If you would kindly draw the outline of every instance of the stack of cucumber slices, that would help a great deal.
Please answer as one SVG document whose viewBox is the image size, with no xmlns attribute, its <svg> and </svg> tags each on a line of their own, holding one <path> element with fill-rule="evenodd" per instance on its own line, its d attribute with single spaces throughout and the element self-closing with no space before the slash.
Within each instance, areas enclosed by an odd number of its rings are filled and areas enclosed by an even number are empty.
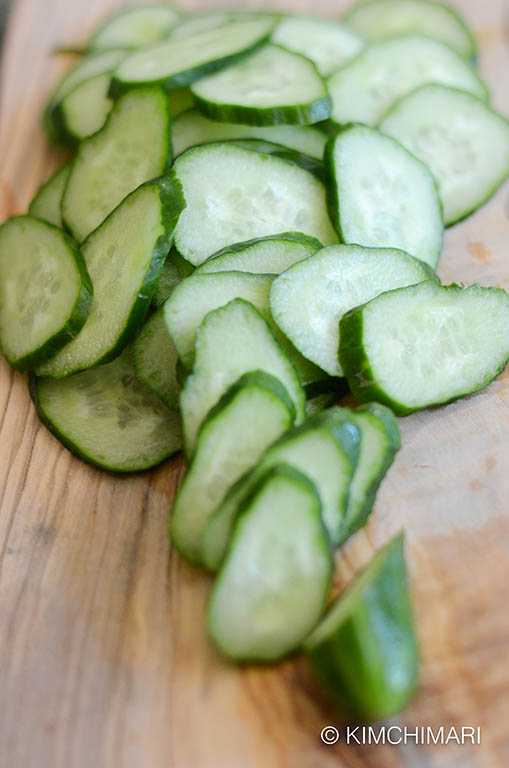
<svg viewBox="0 0 509 768">
<path fill-rule="evenodd" d="M 475 69 L 475 41 L 462 20 L 450 8 L 431 0 L 368 0 L 352 7 L 341 20 L 266 12 L 221 11 L 189 16 L 167 3 L 130 7 L 103 21 L 85 46 L 70 46 L 80 58 L 54 88 L 43 114 L 49 138 L 68 147 L 72 156 L 37 192 L 26 215 L 13 216 L 0 227 L 0 347 L 11 366 L 30 373 L 30 391 L 42 420 L 63 444 L 84 460 L 113 472 L 149 469 L 183 448 L 189 465 L 171 511 L 171 539 L 183 556 L 217 574 L 208 605 L 208 632 L 220 651 L 234 660 L 271 662 L 302 648 L 317 676 L 337 704 L 355 717 L 383 717 L 400 710 L 415 687 L 418 665 L 401 535 L 390 541 L 322 617 L 329 600 L 334 551 L 368 521 L 379 487 L 401 444 L 396 416 L 449 402 L 488 385 L 509 361 L 509 294 L 496 287 L 442 285 L 436 273 L 445 229 L 478 209 L 509 175 L 509 122 L 489 105 L 489 92 Z M 350 390 L 361 404 L 355 409 L 339 406 L 338 400 Z"/>
</svg>

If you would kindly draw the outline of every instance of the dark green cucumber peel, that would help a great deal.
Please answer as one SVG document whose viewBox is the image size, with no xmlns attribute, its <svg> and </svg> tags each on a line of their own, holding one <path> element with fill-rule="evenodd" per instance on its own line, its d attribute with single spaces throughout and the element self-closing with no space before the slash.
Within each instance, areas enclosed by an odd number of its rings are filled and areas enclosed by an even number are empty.
<svg viewBox="0 0 509 768">
<path fill-rule="evenodd" d="M 194 269 L 191 264 L 180 256 L 174 247 L 172 247 L 162 267 L 152 301 L 152 308 L 157 309 L 161 307 L 170 296 L 176 286 L 186 277 L 193 273 Z"/>
<path fill-rule="evenodd" d="M 320 160 L 277 143 L 264 140 L 244 138 L 246 139 L 227 139 L 224 143 L 230 143 L 242 147 L 271 154 L 308 171 L 325 184 L 327 180 L 327 175 L 323 164 Z"/>
</svg>

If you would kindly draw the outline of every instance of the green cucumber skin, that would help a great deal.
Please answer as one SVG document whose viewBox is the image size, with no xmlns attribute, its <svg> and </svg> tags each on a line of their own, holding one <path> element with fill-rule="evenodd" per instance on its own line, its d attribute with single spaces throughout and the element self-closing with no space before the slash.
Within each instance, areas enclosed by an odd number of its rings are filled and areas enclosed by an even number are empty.
<svg viewBox="0 0 509 768">
<path fill-rule="evenodd" d="M 76 150 L 81 140 L 67 128 L 66 122 L 63 109 L 63 101 L 59 101 L 54 105 L 49 107 L 43 118 L 43 123 L 46 129 L 48 136 L 52 142 L 57 145 L 62 145 L 72 151 Z"/>
<path fill-rule="evenodd" d="M 311 173 L 323 183 L 326 184 L 327 177 L 323 163 L 319 160 L 303 153 L 272 142 L 265 141 L 263 143 L 272 145 L 270 149 L 266 147 L 263 151 L 304 169 Z M 229 143 L 249 149 L 260 151 L 255 145 L 258 139 L 228 139 L 223 143 Z"/>
<path fill-rule="evenodd" d="M 71 163 L 66 163 L 54 172 L 47 181 L 38 188 L 36 193 L 29 204 L 28 214 L 37 218 L 43 219 L 49 223 L 62 228 L 62 225 L 60 209 L 60 203 L 58 206 L 58 217 L 51 220 L 48 218 L 38 215 L 34 211 L 37 207 L 40 197 L 43 196 L 46 191 L 49 187 L 54 185 L 60 175 L 64 175 L 65 179 L 63 185 L 62 192 L 65 187 L 66 180 L 70 173 L 71 167 Z"/>
<path fill-rule="evenodd" d="M 155 319 L 156 322 L 159 315 L 164 317 L 162 308 L 161 308 L 153 314 L 142 327 L 133 342 L 132 351 L 132 357 L 134 370 L 137 378 L 149 389 L 171 410 L 178 411 L 179 407 L 180 384 L 177 380 L 176 365 L 174 367 L 173 374 L 175 389 L 174 393 L 169 393 L 158 386 L 154 384 L 150 376 L 146 376 L 143 356 L 145 340 L 146 335 L 151 333 L 151 326 Z M 172 344 L 171 339 L 168 334 L 168 343 Z"/>
<path fill-rule="evenodd" d="M 56 354 L 70 341 L 77 336 L 88 318 L 93 297 L 93 286 L 84 260 L 78 245 L 71 237 L 54 225 L 42 219 L 37 220 L 60 235 L 73 254 L 75 263 L 81 279 L 81 288 L 71 312 L 65 325 L 52 337 L 36 350 L 20 359 L 16 360 L 9 359 L 4 350 L 0 347 L 3 355 L 10 365 L 21 372 L 30 370 L 45 362 Z M 13 216 L 6 221 L 35 218 L 28 215 Z M 3 226 L 8 222 L 4 222 Z"/>
<path fill-rule="evenodd" d="M 256 126 L 269 126 L 290 124 L 295 125 L 308 125 L 323 121 L 331 117 L 332 101 L 328 94 L 308 104 L 264 108 L 248 107 L 232 104 L 217 104 L 207 101 L 193 92 L 196 108 L 206 117 L 215 121 Z"/>
<path fill-rule="evenodd" d="M 255 238 L 230 245 L 225 247 L 208 257 L 207 263 L 228 253 L 232 253 L 240 252 L 251 246 L 261 242 L 277 240 L 283 240 L 293 242 L 311 247 L 317 250 L 322 249 L 323 245 L 315 238 L 299 232 L 285 232 L 283 233 Z"/>
</svg>

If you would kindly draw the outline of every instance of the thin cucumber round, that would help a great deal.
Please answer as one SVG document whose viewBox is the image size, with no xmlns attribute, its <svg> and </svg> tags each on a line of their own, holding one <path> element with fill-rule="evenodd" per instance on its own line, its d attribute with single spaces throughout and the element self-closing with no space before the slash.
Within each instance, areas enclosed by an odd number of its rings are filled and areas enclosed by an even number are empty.
<svg viewBox="0 0 509 768">
<path fill-rule="evenodd" d="M 73 147 L 102 128 L 111 109 L 113 102 L 108 96 L 108 91 L 111 78 L 110 73 L 103 73 L 90 78 L 76 86 L 72 91 L 65 96 L 54 111 L 53 118 L 55 125 L 55 132 L 62 141 Z"/>
<path fill-rule="evenodd" d="M 304 356 L 332 376 L 342 376 L 343 372 L 338 360 L 339 336 L 339 321 L 346 312 L 385 291 L 430 279 L 433 274 L 430 268 L 402 251 L 393 249 L 365 248 L 353 245 L 335 245 L 320 250 L 303 261 L 299 262 L 275 279 L 271 287 L 270 304 L 272 315 L 277 325 Z"/>
<path fill-rule="evenodd" d="M 125 8 L 107 18 L 94 33 L 89 44 L 89 49 L 100 50 L 115 48 L 138 48 L 157 43 L 167 37 L 181 19 L 181 12 L 175 7 L 166 3 Z"/>
<path fill-rule="evenodd" d="M 210 596 L 207 612 L 209 634 L 220 650 L 228 657 L 239 660 L 275 661 L 293 651 L 309 633 L 320 617 L 328 594 L 332 571 L 332 561 L 327 535 L 322 523 L 320 501 L 314 486 L 304 475 L 291 467 L 279 466 L 269 471 L 254 491 L 237 521 L 228 552 Z"/>
<path fill-rule="evenodd" d="M 485 387 L 505 368 L 509 358 L 509 295 L 503 289 L 439 285 L 435 282 L 425 282 L 418 285 L 402 288 L 383 294 L 346 314 L 340 324 L 340 362 L 353 392 L 360 401 L 376 400 L 389 406 L 400 416 L 417 410 L 453 401 Z"/>
<path fill-rule="evenodd" d="M 74 242 L 56 227 L 42 220 L 25 215 L 11 217 L 0 228 L 0 347 L 8 362 L 21 371 L 31 369 L 42 363 L 56 353 L 78 334 L 84 325 L 91 309 L 93 289 L 83 257 Z"/>
<path fill-rule="evenodd" d="M 201 535 L 206 522 L 233 483 L 256 463 L 266 448 L 292 425 L 295 417 L 295 407 L 283 385 L 272 376 L 261 371 L 244 374 L 223 396 L 206 418 L 200 430 L 195 453 L 187 473 L 180 487 L 171 512 L 171 537 L 174 544 L 185 557 L 195 562 L 199 560 Z"/>
<path fill-rule="evenodd" d="M 163 309 L 162 307 L 152 315 L 139 332 L 133 343 L 133 362 L 137 377 L 164 402 L 166 406 L 174 410 L 179 410 L 179 398 L 181 387 L 177 379 L 176 369 L 178 357 L 176 348 L 167 330 Z"/>
<path fill-rule="evenodd" d="M 89 463 L 114 472 L 132 472 L 147 469 L 154 466 L 182 448 L 180 416 L 166 407 L 157 396 L 136 378 L 128 348 L 114 361 L 62 380 L 32 377 L 31 393 L 40 417 L 52 433 L 73 453 Z"/>
<path fill-rule="evenodd" d="M 198 109 L 208 118 L 226 122 L 253 125 L 310 124 L 327 119 L 331 112 L 331 101 L 324 81 L 311 60 L 276 45 L 269 44 L 227 69 L 200 79 L 190 87 Z"/>
<path fill-rule="evenodd" d="M 329 189 L 329 212 L 342 242 L 380 248 L 399 248 L 435 269 L 441 252 L 443 235 L 442 209 L 435 180 L 427 166 L 396 141 L 367 126 L 354 125 L 345 129 L 329 142 L 327 153 L 327 162 L 331 178 Z"/>
<path fill-rule="evenodd" d="M 467 93 L 439 85 L 427 85 L 413 92 L 396 104 L 380 123 L 380 130 L 396 139 L 429 166 L 436 179 L 443 206 L 445 225 L 450 225 L 466 217 L 486 201 L 509 175 L 509 121 L 481 101 Z"/>
<path fill-rule="evenodd" d="M 280 274 L 294 264 L 308 257 L 323 247 L 319 241 L 313 238 L 297 232 L 287 232 L 277 235 L 272 235 L 235 244 L 227 247 L 214 254 L 196 269 L 197 274 L 222 272 L 227 271 L 240 271 L 258 274 Z"/>
<path fill-rule="evenodd" d="M 401 710 L 413 692 L 417 683 L 419 662 L 408 587 L 402 534 L 378 552 L 368 565 L 336 600 L 324 618 L 304 643 L 304 649 L 317 679 L 331 699 L 350 717 L 371 720 L 390 716 Z"/>
<path fill-rule="evenodd" d="M 71 166 L 68 162 L 60 168 L 40 187 L 29 205 L 29 214 L 34 217 L 44 220 L 61 228 L 62 222 L 60 206 L 63 193 L 70 171 Z"/>
<path fill-rule="evenodd" d="M 169 297 L 177 285 L 186 277 L 193 273 L 193 266 L 179 255 L 175 248 L 172 248 L 169 253 L 163 264 L 152 301 L 152 307 L 156 309 L 162 306 Z"/>
</svg>

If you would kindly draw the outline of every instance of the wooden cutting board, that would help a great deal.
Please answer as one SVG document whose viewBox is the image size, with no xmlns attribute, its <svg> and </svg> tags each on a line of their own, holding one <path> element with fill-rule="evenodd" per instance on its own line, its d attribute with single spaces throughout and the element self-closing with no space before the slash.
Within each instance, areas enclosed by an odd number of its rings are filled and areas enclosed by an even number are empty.
<svg viewBox="0 0 509 768">
<path fill-rule="evenodd" d="M 398 528 L 405 527 L 422 654 L 422 685 L 412 705 L 390 724 L 482 728 L 482 745 L 414 746 L 322 744 L 319 733 L 326 724 L 341 726 L 334 713 L 318 700 L 302 659 L 292 660 L 272 668 L 230 666 L 219 658 L 204 635 L 203 608 L 210 581 L 169 549 L 166 532 L 168 509 L 184 466 L 178 458 L 154 471 L 129 478 L 118 478 L 86 466 L 61 447 L 37 419 L 28 395 L 26 378 L 0 362 L 0 764 L 14 768 L 334 768 L 496 768 L 509 765 L 509 371 L 484 391 L 455 404 L 402 419 L 403 448 L 382 488 L 370 524 L 345 546 L 336 563 L 339 586 Z M 66 62 L 49 54 L 56 43 L 82 40 L 96 20 L 118 3 L 109 0 L 14 0 L 4 51 L 0 119 L 0 219 L 25 209 L 34 191 L 64 157 L 46 144 L 38 118 L 50 86 Z M 481 211 L 448 232 L 439 274 L 445 279 L 509 287 L 509 206 L 507 185 Z M 455 0 L 478 34 L 481 69 L 498 108 L 509 113 L 508 9 L 502 0 Z M 337 14 L 346 2 L 288 0 L 283 7 Z M 187 7 L 198 10 L 210 4 L 194 2 Z"/>
</svg>

